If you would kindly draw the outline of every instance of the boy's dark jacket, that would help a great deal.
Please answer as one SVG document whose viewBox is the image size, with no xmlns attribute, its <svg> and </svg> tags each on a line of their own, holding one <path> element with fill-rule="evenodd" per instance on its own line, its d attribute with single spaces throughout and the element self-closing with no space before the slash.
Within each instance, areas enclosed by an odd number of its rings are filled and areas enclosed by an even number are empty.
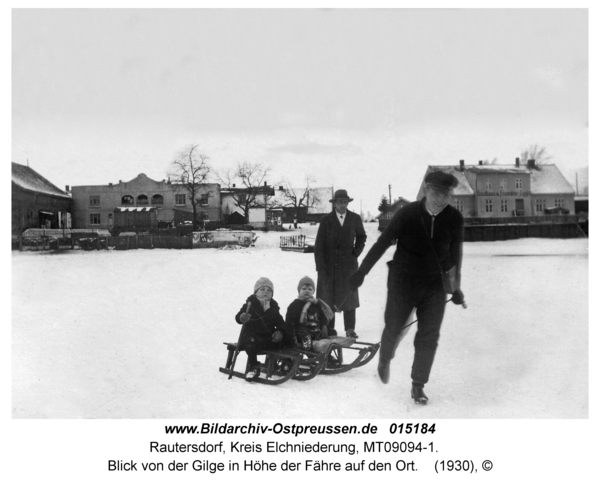
<svg viewBox="0 0 600 483">
<path fill-rule="evenodd" d="M 266 342 L 270 341 L 274 332 L 278 330 L 282 332 L 286 345 L 291 344 L 293 337 L 293 329 L 288 328 L 280 312 L 279 304 L 273 299 L 270 300 L 270 308 L 264 311 L 262 304 L 254 294 L 247 298 L 246 302 L 235 316 L 236 323 L 241 324 L 240 316 L 247 311 L 247 302 L 251 303 L 249 314 L 251 319 L 243 325 L 241 331 L 241 340 L 251 336 L 262 342 Z"/>
<path fill-rule="evenodd" d="M 323 327 L 327 327 L 330 319 L 333 317 L 333 313 L 329 307 L 321 301 L 317 305 L 303 300 L 295 299 L 288 307 L 285 320 L 288 327 L 293 327 L 297 336 L 299 330 L 306 330 L 314 336 L 321 334 Z M 309 305 L 306 318 L 302 318 L 302 313 L 307 302 Z"/>
</svg>

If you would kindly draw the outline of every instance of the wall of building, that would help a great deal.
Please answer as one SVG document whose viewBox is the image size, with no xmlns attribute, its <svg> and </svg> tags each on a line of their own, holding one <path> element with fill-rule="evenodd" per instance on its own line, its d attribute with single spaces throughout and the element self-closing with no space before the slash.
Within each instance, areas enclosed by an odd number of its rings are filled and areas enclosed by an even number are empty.
<svg viewBox="0 0 600 483">
<path fill-rule="evenodd" d="M 73 202 L 70 198 L 56 197 L 48 194 L 31 192 L 13 184 L 12 187 L 12 235 L 18 236 L 25 230 L 29 228 L 42 228 L 40 220 L 40 211 L 53 213 L 54 215 L 50 228 L 62 228 L 61 221 L 66 219 L 66 224 L 63 228 L 70 228 L 69 217 L 73 209 Z M 65 217 L 64 214 L 70 214 Z"/>
<path fill-rule="evenodd" d="M 575 200 L 574 202 L 575 195 L 571 194 L 546 194 L 542 195 L 533 195 L 531 198 L 531 208 L 533 215 L 544 215 L 544 209 L 560 206 L 568 210 L 570 215 L 575 213 Z M 539 199 L 540 203 L 537 203 Z"/>
<path fill-rule="evenodd" d="M 157 217 L 158 221 L 171 222 L 174 218 L 174 208 L 192 213 L 193 209 L 189 193 L 183 186 L 165 181 L 155 181 L 142 174 L 134 179 L 128 182 L 95 186 L 72 186 L 72 192 L 74 207 L 74 219 L 73 223 L 75 228 L 94 228 L 111 229 L 114 222 L 114 208 L 122 206 L 156 206 L 158 210 Z M 198 196 L 207 195 L 207 204 L 198 206 L 198 211 L 204 213 L 204 219 L 208 221 L 221 221 L 221 213 L 220 186 L 215 183 L 201 185 Z M 128 196 L 133 197 L 133 204 L 125 204 L 123 199 Z M 99 218 L 99 223 L 93 223 L 92 215 Z M 140 200 L 139 196 L 146 196 L 147 202 Z M 157 202 L 162 196 L 162 203 Z"/>
<path fill-rule="evenodd" d="M 520 173 L 504 172 L 495 173 L 491 172 L 480 173 L 464 172 L 475 192 L 475 202 L 474 209 L 477 213 L 476 217 L 497 217 L 532 216 L 531 203 L 531 186 L 529 173 L 524 170 Z M 506 180 L 506 188 L 500 185 L 501 180 Z"/>
</svg>

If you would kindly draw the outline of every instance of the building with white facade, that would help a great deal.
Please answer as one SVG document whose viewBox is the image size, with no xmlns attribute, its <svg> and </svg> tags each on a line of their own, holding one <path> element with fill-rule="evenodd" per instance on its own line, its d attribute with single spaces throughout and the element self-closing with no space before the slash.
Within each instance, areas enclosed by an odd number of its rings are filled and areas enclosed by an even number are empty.
<svg viewBox="0 0 600 483">
<path fill-rule="evenodd" d="M 531 217 L 553 214 L 575 214 L 574 198 L 575 191 L 555 165 L 549 164 L 537 165 L 532 159 L 524 166 L 517 157 L 514 165 L 486 165 L 481 162 L 477 165 L 466 165 L 461 160 L 458 166 L 437 165 L 428 167 L 425 176 L 432 171 L 439 170 L 452 174 L 458 179 L 459 183 L 455 189 L 452 202 L 465 218 L 490 218 Z M 425 184 L 423 180 L 416 199 L 421 199 L 424 195 Z"/>
</svg>

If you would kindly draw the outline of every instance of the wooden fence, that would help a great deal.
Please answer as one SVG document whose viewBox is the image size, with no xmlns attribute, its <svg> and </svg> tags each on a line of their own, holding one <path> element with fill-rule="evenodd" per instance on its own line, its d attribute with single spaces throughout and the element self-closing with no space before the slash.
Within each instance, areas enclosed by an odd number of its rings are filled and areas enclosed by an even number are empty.
<svg viewBox="0 0 600 483">
<path fill-rule="evenodd" d="M 70 238 L 63 238 L 41 237 L 37 238 L 27 237 L 13 237 L 12 250 L 28 251 L 63 250 L 83 250 L 87 251 L 96 250 L 107 250 L 110 248 L 117 250 L 144 249 L 162 248 L 173 249 L 192 249 L 192 236 L 153 235 L 137 235 L 133 236 L 122 236 L 79 238 L 74 237 Z"/>
<path fill-rule="evenodd" d="M 307 243 L 307 237 L 304 235 L 294 235 L 290 236 L 280 236 L 280 248 L 285 251 L 294 251 L 306 253 L 310 253 L 314 252 L 314 244 Z"/>
</svg>

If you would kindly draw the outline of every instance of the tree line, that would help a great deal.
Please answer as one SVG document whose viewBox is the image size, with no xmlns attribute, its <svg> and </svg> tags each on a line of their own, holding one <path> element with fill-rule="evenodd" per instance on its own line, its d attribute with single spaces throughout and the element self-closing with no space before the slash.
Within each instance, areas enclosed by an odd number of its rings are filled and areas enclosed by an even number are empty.
<svg viewBox="0 0 600 483">
<path fill-rule="evenodd" d="M 287 207 L 292 208 L 298 211 L 303 208 L 311 208 L 321 202 L 319 193 L 315 188 L 316 179 L 311 175 L 306 175 L 300 187 L 295 187 L 288 178 L 282 178 L 273 184 L 280 187 L 280 195 L 277 199 L 267 186 L 267 179 L 271 171 L 271 167 L 258 162 L 240 161 L 235 167 L 217 171 L 209 164 L 209 157 L 200 151 L 198 144 L 191 144 L 182 149 L 175 157 L 167 174 L 172 181 L 184 187 L 191 201 L 194 230 L 199 227 L 200 196 L 201 186 L 209 182 L 210 178 L 215 178 L 224 190 L 228 191 L 232 199 L 234 205 L 243 211 L 245 219 L 248 220 L 250 209 L 254 207 L 280 208 Z"/>
</svg>

